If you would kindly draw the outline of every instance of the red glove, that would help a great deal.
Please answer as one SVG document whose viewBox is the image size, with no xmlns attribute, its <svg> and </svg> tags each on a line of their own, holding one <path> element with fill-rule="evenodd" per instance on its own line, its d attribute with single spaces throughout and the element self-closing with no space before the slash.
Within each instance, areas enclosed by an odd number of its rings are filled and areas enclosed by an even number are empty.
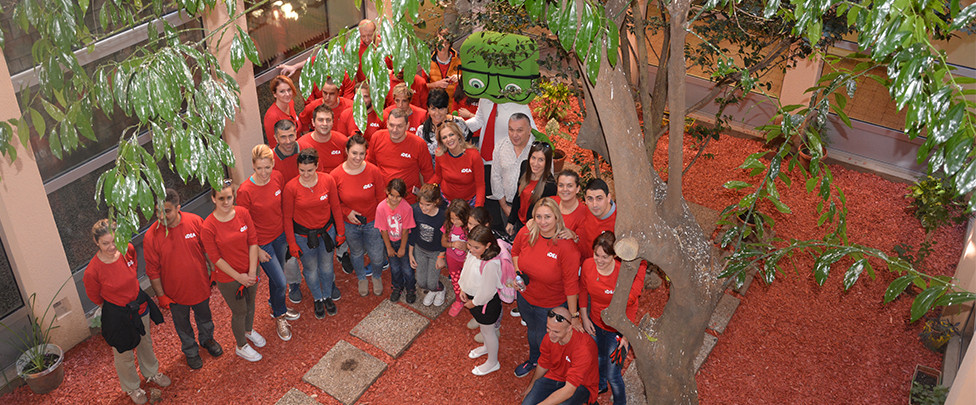
<svg viewBox="0 0 976 405">
<path fill-rule="evenodd" d="M 289 246 L 289 252 L 291 256 L 299 259 L 302 253 L 301 249 L 296 246 Z"/>
<path fill-rule="evenodd" d="M 163 295 L 159 296 L 157 296 L 157 298 L 158 306 L 167 309 L 169 309 L 171 304 L 175 302 L 167 296 Z"/>
<path fill-rule="evenodd" d="M 336 246 L 342 245 L 346 239 L 344 235 L 337 235 L 335 242 Z"/>
</svg>

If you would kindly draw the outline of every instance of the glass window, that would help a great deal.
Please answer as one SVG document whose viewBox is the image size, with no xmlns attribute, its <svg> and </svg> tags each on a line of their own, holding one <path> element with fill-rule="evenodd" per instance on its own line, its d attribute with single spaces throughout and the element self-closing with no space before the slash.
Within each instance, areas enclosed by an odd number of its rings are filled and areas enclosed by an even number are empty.
<svg viewBox="0 0 976 405">
<path fill-rule="evenodd" d="M 247 16 L 248 32 L 252 37 L 258 50 L 261 64 L 254 66 L 255 75 L 266 72 L 289 58 L 299 54 L 312 45 L 330 37 L 327 6 L 325 0 L 278 0 L 266 4 L 250 12 Z M 249 8 L 259 1 L 253 0 L 245 0 L 245 6 Z"/>
<path fill-rule="evenodd" d="M 4 247 L 0 242 L 0 319 L 4 319 L 16 310 L 24 306 L 24 302 L 16 281 Z"/>
</svg>

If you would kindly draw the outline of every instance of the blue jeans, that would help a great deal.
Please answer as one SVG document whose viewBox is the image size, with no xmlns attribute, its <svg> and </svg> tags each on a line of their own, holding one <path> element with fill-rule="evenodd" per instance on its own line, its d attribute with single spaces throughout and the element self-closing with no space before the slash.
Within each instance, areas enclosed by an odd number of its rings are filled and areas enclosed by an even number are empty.
<svg viewBox="0 0 976 405">
<path fill-rule="evenodd" d="M 296 234 L 296 241 L 302 252 L 300 259 L 302 263 L 305 280 L 313 299 L 317 301 L 331 297 L 334 284 L 335 276 L 333 268 L 334 264 L 334 252 L 327 251 L 325 247 L 325 241 L 320 237 L 317 249 L 310 249 L 307 244 L 307 236 Z M 334 228 L 329 228 L 329 235 L 334 234 Z"/>
<path fill-rule="evenodd" d="M 599 386 L 601 390 L 609 383 L 610 389 L 613 394 L 613 405 L 626 405 L 625 384 L 622 377 L 622 368 L 609 359 L 610 354 L 615 350 L 618 344 L 615 332 L 611 332 L 594 325 L 595 331 L 595 339 L 598 351 L 599 369 Z"/>
<path fill-rule="evenodd" d="M 520 292 L 517 296 L 517 305 L 519 309 L 521 318 L 525 321 L 527 329 L 526 334 L 530 349 L 528 361 L 534 364 L 538 364 L 538 359 L 540 355 L 540 345 L 542 340 L 546 335 L 548 312 L 553 307 L 538 307 L 527 302 Z M 566 307 L 568 305 L 564 302 L 558 306 Z"/>
<path fill-rule="evenodd" d="M 521 404 L 524 405 L 535 405 L 543 401 L 553 393 L 563 387 L 566 383 L 553 380 L 543 376 L 534 383 L 529 393 L 526 395 Z M 561 403 L 568 405 L 587 404 L 589 399 L 590 394 L 587 388 L 583 386 L 578 386 L 572 397 Z"/>
<path fill-rule="evenodd" d="M 287 310 L 285 299 L 287 291 L 287 286 L 283 269 L 284 260 L 288 249 L 287 241 L 284 232 L 273 241 L 259 247 L 264 251 L 270 255 L 270 260 L 260 264 L 268 278 L 269 292 L 269 304 L 272 310 L 272 316 L 278 317 L 284 314 Z"/>
<path fill-rule="evenodd" d="M 359 280 L 363 280 L 366 276 L 371 274 L 375 277 L 380 277 L 382 269 L 382 265 L 386 260 L 386 249 L 380 231 L 373 226 L 375 221 L 365 224 L 357 225 L 345 222 L 346 235 L 346 242 L 348 246 L 352 264 L 355 270 L 356 276 Z M 369 266 L 365 265 L 364 255 L 368 254 L 371 262 Z M 376 267 L 371 265 L 376 263 Z"/>
<path fill-rule="evenodd" d="M 405 289 L 409 291 L 415 291 L 415 277 L 413 268 L 410 266 L 408 253 L 401 257 L 389 257 L 392 285 L 394 290 L 401 290 Z M 391 245 L 395 251 L 399 251 L 401 244 L 407 242 L 403 240 L 398 241 L 391 241 Z"/>
</svg>

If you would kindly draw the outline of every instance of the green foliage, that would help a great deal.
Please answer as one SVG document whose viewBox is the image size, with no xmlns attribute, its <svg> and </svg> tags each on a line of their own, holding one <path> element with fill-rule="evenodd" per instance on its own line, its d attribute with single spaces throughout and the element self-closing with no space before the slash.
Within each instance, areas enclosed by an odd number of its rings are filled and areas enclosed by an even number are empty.
<svg viewBox="0 0 976 405">
<path fill-rule="evenodd" d="M 566 84 L 559 81 L 554 81 L 544 80 L 538 83 L 540 92 L 538 99 L 538 106 L 532 109 L 534 113 L 547 120 L 553 119 L 558 120 L 563 120 L 570 110 L 569 100 L 575 93 Z"/>
<path fill-rule="evenodd" d="M 25 330 L 17 331 L 2 322 L 0 324 L 5 329 L 13 336 L 11 346 L 21 349 L 21 354 L 26 353 L 29 361 L 22 374 L 30 374 L 46 370 L 52 364 L 48 364 L 44 354 L 45 345 L 51 342 L 50 336 L 51 332 L 60 326 L 54 324 L 57 317 L 51 312 L 55 302 L 64 288 L 73 278 L 69 276 L 57 290 L 41 316 L 37 317 L 36 306 L 37 292 L 31 294 L 27 301 L 27 305 L 30 311 L 30 317 L 28 326 Z"/>
<path fill-rule="evenodd" d="M 941 178 L 929 175 L 909 187 L 909 192 L 905 197 L 911 199 L 911 206 L 913 214 L 920 222 L 927 234 L 933 232 L 940 227 L 952 223 L 959 224 L 964 222 L 966 218 L 964 211 L 965 205 L 958 197 L 953 183 Z"/>
<path fill-rule="evenodd" d="M 949 388 L 941 385 L 935 386 L 934 387 L 916 382 L 913 382 L 910 391 L 910 397 L 912 405 L 940 405 L 944 404 L 949 393 Z"/>
<path fill-rule="evenodd" d="M 943 353 L 946 345 L 952 337 L 960 334 L 957 328 L 958 324 L 951 323 L 948 319 L 942 318 L 932 318 L 926 320 L 922 330 L 918 335 L 927 348 L 936 352 Z"/>
</svg>

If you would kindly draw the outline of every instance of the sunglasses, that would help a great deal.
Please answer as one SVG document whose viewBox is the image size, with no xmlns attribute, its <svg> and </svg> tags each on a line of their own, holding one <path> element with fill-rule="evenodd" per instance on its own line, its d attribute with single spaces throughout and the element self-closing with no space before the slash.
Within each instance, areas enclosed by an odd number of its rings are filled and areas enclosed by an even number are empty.
<svg viewBox="0 0 976 405">
<path fill-rule="evenodd" d="M 552 146 L 547 142 L 541 141 L 535 141 L 532 143 L 532 147 L 542 149 L 551 149 Z"/>
<path fill-rule="evenodd" d="M 552 310 L 549 310 L 547 316 L 548 314 L 548 318 L 553 318 L 558 322 L 562 323 L 563 322 L 567 322 L 567 318 L 557 313 Z"/>
</svg>

